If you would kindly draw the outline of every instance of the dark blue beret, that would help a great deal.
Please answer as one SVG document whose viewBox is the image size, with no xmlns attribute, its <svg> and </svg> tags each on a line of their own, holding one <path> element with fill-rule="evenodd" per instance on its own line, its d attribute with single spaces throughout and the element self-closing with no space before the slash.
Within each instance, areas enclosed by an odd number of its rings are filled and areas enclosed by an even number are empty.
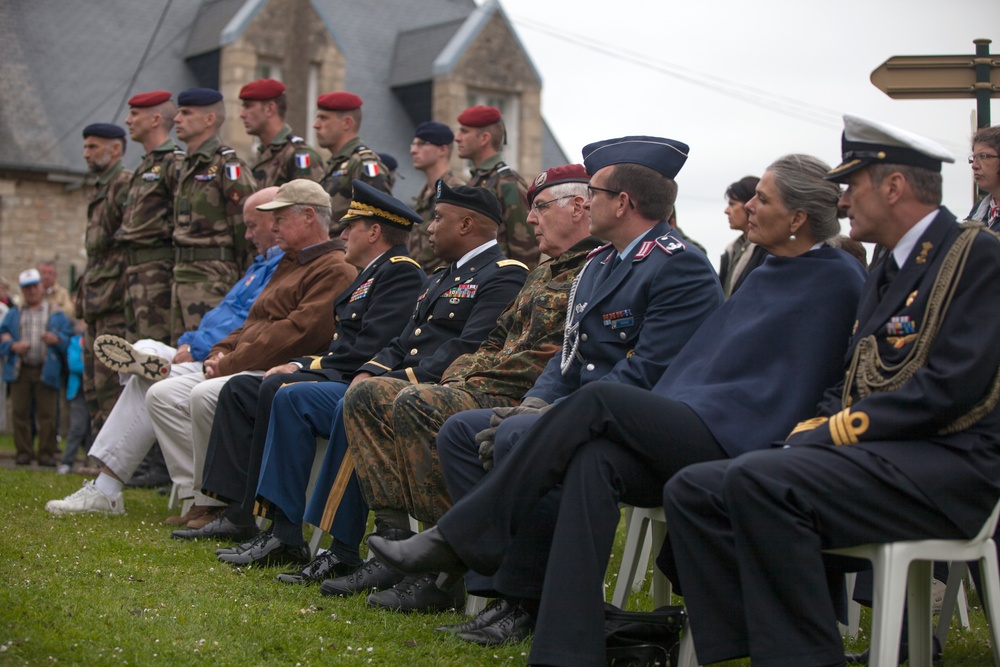
<svg viewBox="0 0 1000 667">
<path fill-rule="evenodd" d="M 377 153 L 378 156 L 389 170 L 392 171 L 396 170 L 398 167 L 398 161 L 395 157 L 390 154 L 386 153 Z"/>
<path fill-rule="evenodd" d="M 114 139 L 125 138 L 126 134 L 124 129 L 117 125 L 109 123 L 94 123 L 85 127 L 82 134 L 84 138 L 93 136 L 110 139 Z"/>
<path fill-rule="evenodd" d="M 415 130 L 414 137 L 435 145 L 443 146 L 453 143 L 454 139 L 454 135 L 451 129 L 447 125 L 434 121 L 426 121 L 418 125 Z"/>
<path fill-rule="evenodd" d="M 208 106 L 220 102 L 223 98 L 222 94 L 217 90 L 208 88 L 190 88 L 178 94 L 177 98 L 178 106 L 193 106 L 197 107 Z"/>
<path fill-rule="evenodd" d="M 348 222 L 359 219 L 386 224 L 409 231 L 413 228 L 413 225 L 422 223 L 423 219 L 402 202 L 395 198 L 355 178 L 352 182 L 353 192 L 352 200 L 347 214 L 341 218 L 341 222 Z"/>
<path fill-rule="evenodd" d="M 673 180 L 686 161 L 689 151 L 689 146 L 681 142 L 665 138 L 645 136 L 628 136 L 592 143 L 583 148 L 584 165 L 591 176 L 604 167 L 617 164 L 638 164 L 652 169 Z"/>
<path fill-rule="evenodd" d="M 503 223 L 501 206 L 495 195 L 485 188 L 460 185 L 453 188 L 450 187 L 440 178 L 436 185 L 436 202 L 454 205 L 463 208 L 480 213 L 488 217 L 499 225 Z"/>
</svg>

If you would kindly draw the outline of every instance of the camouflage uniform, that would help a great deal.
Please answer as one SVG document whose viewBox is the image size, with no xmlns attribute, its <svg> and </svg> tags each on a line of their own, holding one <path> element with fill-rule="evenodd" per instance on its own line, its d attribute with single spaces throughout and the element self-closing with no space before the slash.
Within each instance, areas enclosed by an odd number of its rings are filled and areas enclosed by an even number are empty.
<svg viewBox="0 0 1000 667">
<path fill-rule="evenodd" d="M 293 134 L 290 127 L 286 124 L 269 144 L 258 147 L 258 154 L 250 170 L 260 189 L 272 186 L 279 186 L 289 181 L 301 178 L 319 182 L 324 172 L 324 165 L 318 153 L 306 143 L 304 139 Z"/>
<path fill-rule="evenodd" d="M 518 260 L 533 269 L 538 265 L 541 255 L 533 229 L 527 221 L 528 207 L 526 194 L 527 185 L 520 175 L 503 162 L 499 154 L 495 154 L 476 167 L 471 169 L 470 186 L 486 188 L 495 194 L 501 204 L 504 222 L 498 235 L 498 241 L 505 255 L 509 258 Z"/>
<path fill-rule="evenodd" d="M 125 256 L 114 237 L 122 222 L 125 203 L 132 174 L 119 162 L 98 176 L 94 196 L 88 206 L 88 223 L 85 239 L 87 266 L 79 281 L 76 300 L 76 316 L 86 321 L 83 386 L 94 434 L 98 431 L 111 411 L 121 392 L 118 374 L 95 361 L 92 344 L 98 335 L 107 334 L 126 336 L 126 324 L 124 315 L 125 273 Z"/>
<path fill-rule="evenodd" d="M 362 493 L 371 509 L 405 509 L 420 521 L 434 522 L 452 505 L 437 457 L 436 434 L 446 418 L 464 410 L 516 405 L 538 378 L 549 359 L 561 349 L 567 302 L 573 280 L 585 262 L 589 252 L 601 243 L 598 239 L 589 236 L 555 260 L 535 268 L 513 302 L 497 320 L 497 326 L 477 351 L 458 357 L 444 373 L 440 384 L 412 384 L 404 380 L 371 377 L 346 394 L 343 413 L 349 449 L 353 456 Z"/>
<path fill-rule="evenodd" d="M 175 195 L 173 237 L 175 249 L 174 281 L 171 316 L 171 338 L 174 345 L 182 333 L 196 329 L 205 313 L 219 303 L 252 261 L 253 247 L 246 244 L 242 208 L 244 199 L 256 190 L 254 179 L 249 170 L 232 149 L 222 145 L 218 137 L 214 135 L 186 158 L 180 171 Z"/>
<path fill-rule="evenodd" d="M 413 210 L 423 218 L 424 222 L 414 227 L 411 231 L 408 242 L 409 256 L 417 261 L 429 276 L 439 268 L 448 264 L 436 255 L 429 243 L 429 233 L 428 228 L 433 217 L 435 200 L 435 189 L 426 185 L 414 199 Z M 453 187 L 466 184 L 463 180 L 456 176 L 449 170 L 442 178 L 449 187 Z"/>
<path fill-rule="evenodd" d="M 170 138 L 145 155 L 131 180 L 122 224 L 115 234 L 115 239 L 126 253 L 126 271 L 127 297 L 124 304 L 129 340 L 151 339 L 166 343 L 170 342 L 171 287 L 173 279 L 174 252 L 172 239 L 174 219 L 173 207 L 178 167 L 185 155 Z"/>
<path fill-rule="evenodd" d="M 328 161 L 326 169 L 320 183 L 332 197 L 332 226 L 337 227 L 341 218 L 347 213 L 352 197 L 352 179 L 358 179 L 375 188 L 391 195 L 391 189 L 388 184 L 388 170 L 376 153 L 364 146 L 359 138 L 354 138 L 346 144 Z"/>
</svg>

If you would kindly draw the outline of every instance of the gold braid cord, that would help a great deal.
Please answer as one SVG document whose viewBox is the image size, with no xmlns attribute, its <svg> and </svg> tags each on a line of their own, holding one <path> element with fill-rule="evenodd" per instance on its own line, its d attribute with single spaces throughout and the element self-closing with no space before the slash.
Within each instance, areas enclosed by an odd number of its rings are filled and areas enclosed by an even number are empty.
<svg viewBox="0 0 1000 667">
<path fill-rule="evenodd" d="M 962 276 L 973 241 L 984 228 L 978 224 L 961 224 L 962 231 L 944 259 L 934 284 L 924 312 L 923 325 L 910 351 L 902 361 L 892 366 L 885 364 L 879 355 L 875 335 L 870 335 L 861 340 L 857 345 L 846 380 L 841 404 L 847 409 L 851 404 L 851 388 L 855 387 L 859 396 L 863 399 L 875 393 L 892 392 L 897 390 L 910 379 L 918 370 L 926 365 L 929 353 L 951 304 L 958 283 Z M 987 396 L 967 413 L 940 431 L 941 435 L 959 432 L 969 427 L 992 410 L 1000 397 L 1000 368 L 995 373 Z"/>
</svg>

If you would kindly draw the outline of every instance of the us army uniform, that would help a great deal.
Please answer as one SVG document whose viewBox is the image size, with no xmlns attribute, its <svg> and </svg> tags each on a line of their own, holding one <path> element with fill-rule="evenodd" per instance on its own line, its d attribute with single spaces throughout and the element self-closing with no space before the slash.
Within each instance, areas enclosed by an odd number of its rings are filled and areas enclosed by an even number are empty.
<svg viewBox="0 0 1000 667">
<path fill-rule="evenodd" d="M 516 299 L 499 318 L 496 326 L 477 351 L 459 357 L 447 368 L 439 384 L 424 383 L 413 385 L 404 380 L 383 377 L 370 379 L 346 393 L 344 413 L 349 452 L 354 459 L 361 490 L 370 509 L 404 509 L 420 521 L 434 523 L 452 505 L 437 458 L 436 438 L 439 427 L 449 416 L 465 410 L 517 405 L 524 393 L 530 389 L 550 357 L 561 348 L 570 286 L 589 254 L 600 242 L 591 236 L 572 247 L 557 259 L 541 265 L 531 272 Z"/>
<path fill-rule="evenodd" d="M 332 220 L 335 225 L 347 213 L 352 197 L 352 180 L 357 179 L 387 194 L 391 194 L 387 179 L 388 169 L 375 152 L 364 146 L 359 138 L 354 138 L 343 146 L 329 161 L 320 183 L 331 194 L 332 208 Z"/>
<path fill-rule="evenodd" d="M 88 223 L 85 239 L 85 244 L 88 260 L 86 269 L 80 279 L 77 294 L 76 316 L 84 320 L 87 326 L 85 337 L 83 387 L 94 433 L 98 431 L 111 411 L 121 391 L 118 374 L 95 362 L 93 344 L 97 336 L 107 334 L 125 337 L 127 333 L 126 319 L 123 313 L 126 288 L 125 255 L 114 237 L 122 223 L 132 173 L 119 162 L 98 176 L 94 196 L 88 206 Z"/>
<path fill-rule="evenodd" d="M 527 221 L 528 207 L 526 194 L 528 186 L 519 174 L 503 162 L 500 154 L 495 154 L 476 167 L 471 169 L 471 177 L 468 185 L 475 187 L 482 187 L 494 193 L 501 204 L 504 222 L 498 235 L 498 241 L 503 251 L 509 258 L 519 260 L 530 268 L 537 267 L 541 255 L 533 229 Z"/>
<path fill-rule="evenodd" d="M 292 180 L 303 178 L 319 182 L 323 176 L 324 168 L 322 160 L 317 152 L 307 144 L 303 138 L 292 134 L 290 126 L 286 124 L 269 144 L 259 146 L 251 171 L 259 189 L 281 185 Z"/>
<path fill-rule="evenodd" d="M 439 268 L 446 265 L 435 253 L 429 242 L 429 227 L 434 214 L 435 198 L 435 188 L 426 184 L 414 199 L 413 210 L 423 218 L 424 222 L 414 228 L 409 237 L 408 248 L 410 256 L 420 263 L 427 275 L 431 276 Z M 441 179 L 450 187 L 466 184 L 463 180 L 456 176 L 449 170 Z"/>
<path fill-rule="evenodd" d="M 171 291 L 173 279 L 174 251 L 173 245 L 174 199 L 178 170 L 186 154 L 169 137 L 165 142 L 145 155 L 132 178 L 128 192 L 122 225 L 115 234 L 115 239 L 124 249 L 126 257 L 126 282 L 125 315 L 128 328 L 128 339 L 131 343 L 141 339 L 153 339 L 165 344 L 170 342 Z"/>
<path fill-rule="evenodd" d="M 249 170 L 232 149 L 222 145 L 217 135 L 213 136 L 185 159 L 180 171 L 174 206 L 175 221 L 173 236 L 175 248 L 174 284 L 171 317 L 171 338 L 174 345 L 182 333 L 196 329 L 203 315 L 221 301 L 252 260 L 244 235 L 245 229 L 242 212 L 243 200 L 256 190 L 254 179 Z"/>
</svg>

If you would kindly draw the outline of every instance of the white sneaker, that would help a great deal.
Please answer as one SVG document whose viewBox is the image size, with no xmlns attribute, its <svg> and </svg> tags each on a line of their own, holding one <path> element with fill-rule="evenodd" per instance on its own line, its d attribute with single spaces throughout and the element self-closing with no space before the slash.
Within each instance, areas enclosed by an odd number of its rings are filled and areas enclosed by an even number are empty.
<svg viewBox="0 0 1000 667">
<path fill-rule="evenodd" d="M 125 509 L 122 494 L 118 493 L 115 498 L 109 498 L 95 486 L 93 481 L 86 481 L 79 490 L 64 499 L 48 501 L 45 506 L 46 511 L 56 515 L 86 513 L 98 513 L 112 515 L 120 515 L 125 513 Z"/>
<path fill-rule="evenodd" d="M 69 474 L 72 470 L 72 466 L 62 463 L 56 467 L 56 473 L 62 475 Z"/>
</svg>

